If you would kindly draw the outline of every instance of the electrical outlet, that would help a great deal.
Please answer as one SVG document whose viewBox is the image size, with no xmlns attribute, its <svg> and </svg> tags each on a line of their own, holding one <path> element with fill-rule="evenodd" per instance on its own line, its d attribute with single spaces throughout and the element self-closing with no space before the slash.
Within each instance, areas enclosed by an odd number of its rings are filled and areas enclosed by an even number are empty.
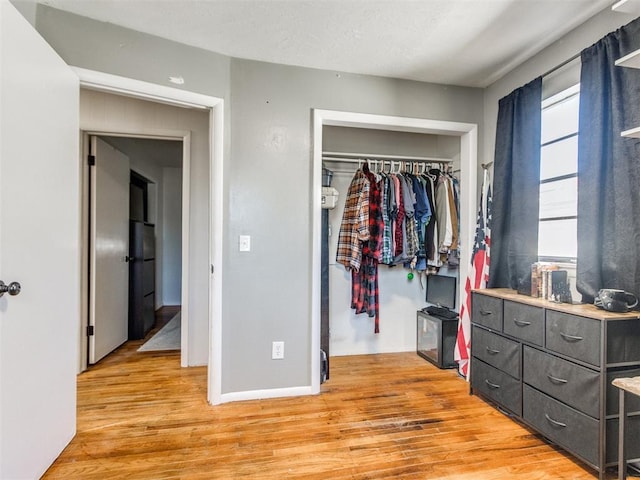
<svg viewBox="0 0 640 480">
<path fill-rule="evenodd" d="M 284 342 L 282 341 L 273 341 L 272 344 L 272 359 L 284 359 Z"/>
<path fill-rule="evenodd" d="M 249 252 L 251 249 L 251 237 L 248 235 L 240 235 L 239 238 L 239 251 L 242 252 Z"/>
</svg>

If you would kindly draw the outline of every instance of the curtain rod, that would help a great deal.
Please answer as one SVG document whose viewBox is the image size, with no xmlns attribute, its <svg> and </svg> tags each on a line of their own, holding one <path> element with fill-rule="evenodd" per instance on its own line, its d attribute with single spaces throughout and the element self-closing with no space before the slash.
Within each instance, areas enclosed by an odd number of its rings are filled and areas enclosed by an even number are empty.
<svg viewBox="0 0 640 480">
<path fill-rule="evenodd" d="M 568 59 L 562 62 L 541 75 L 543 78 L 553 73 L 558 70 L 577 59 L 581 57 L 581 52 L 579 52 Z"/>
<path fill-rule="evenodd" d="M 369 159 L 374 160 L 386 160 L 433 163 L 452 163 L 453 159 L 434 157 L 408 156 L 390 155 L 380 154 L 358 153 L 334 152 L 324 151 L 322 154 L 324 160 L 332 161 L 355 162 Z"/>
</svg>

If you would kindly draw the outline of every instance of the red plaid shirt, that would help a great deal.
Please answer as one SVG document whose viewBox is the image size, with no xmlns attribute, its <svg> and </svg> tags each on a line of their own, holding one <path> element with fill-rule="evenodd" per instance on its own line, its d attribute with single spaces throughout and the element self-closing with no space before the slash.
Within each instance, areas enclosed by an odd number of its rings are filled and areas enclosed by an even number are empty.
<svg viewBox="0 0 640 480">
<path fill-rule="evenodd" d="M 369 240 L 363 244 L 363 255 L 373 258 L 377 261 L 381 260 L 382 253 L 383 233 L 384 227 L 382 209 L 382 197 L 380 189 L 375 176 L 366 166 L 363 169 L 370 183 L 369 198 Z"/>
<path fill-rule="evenodd" d="M 370 181 L 362 171 L 358 170 L 354 176 L 347 193 L 343 215 L 338 238 L 336 261 L 345 266 L 348 270 L 352 269 L 358 271 L 360 267 L 362 259 L 362 242 L 369 240 L 369 211 Z"/>
</svg>

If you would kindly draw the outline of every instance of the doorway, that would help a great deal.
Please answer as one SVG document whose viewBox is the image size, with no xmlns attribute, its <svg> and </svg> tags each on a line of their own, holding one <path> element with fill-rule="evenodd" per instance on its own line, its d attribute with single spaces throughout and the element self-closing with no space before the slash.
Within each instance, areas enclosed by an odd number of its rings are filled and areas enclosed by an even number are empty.
<svg viewBox="0 0 640 480">
<path fill-rule="evenodd" d="M 338 356 L 412 351 L 416 349 L 416 311 L 425 305 L 425 278 L 421 273 L 437 273 L 458 279 L 457 248 L 444 261 L 433 244 L 436 238 L 435 220 L 430 220 L 431 228 L 429 236 L 425 223 L 418 240 L 420 252 L 415 253 L 422 258 L 410 267 L 408 260 L 399 261 L 400 256 L 390 255 L 388 250 L 384 261 L 380 258 L 377 277 L 380 295 L 376 304 L 379 314 L 379 332 L 374 334 L 375 320 L 355 312 L 350 306 L 351 274 L 342 264 L 335 260 L 347 192 L 356 173 L 367 158 L 370 171 L 377 174 L 381 192 L 386 181 L 388 190 L 393 179 L 403 179 L 405 188 L 410 181 L 416 198 L 427 198 L 431 212 L 435 212 L 435 188 L 439 185 L 458 191 L 460 167 L 460 137 L 351 127 L 325 126 L 323 131 L 323 165 L 327 170 L 326 181 L 337 193 L 337 201 L 324 204 L 332 209 L 323 209 L 323 248 L 327 253 L 323 262 L 322 348 L 329 358 Z M 457 210 L 456 202 L 447 202 L 441 210 Z"/>
<path fill-rule="evenodd" d="M 88 271 L 86 275 L 87 305 L 87 323 L 86 360 L 81 366 L 95 363 L 126 341 L 142 339 L 155 324 L 154 312 L 161 307 L 181 305 L 182 294 L 181 287 L 183 260 L 183 225 L 189 225 L 189 212 L 183 220 L 183 198 L 189 195 L 189 182 L 183 182 L 183 172 L 188 171 L 191 160 L 182 138 L 124 135 L 112 132 L 86 132 L 83 136 L 84 150 L 92 153 L 84 173 L 85 183 L 85 221 L 88 231 L 86 246 Z M 177 349 L 181 349 L 181 331 L 173 329 L 172 340 L 178 334 Z M 183 183 L 188 188 L 183 193 Z M 115 169 L 111 164 L 119 164 Z"/>
<path fill-rule="evenodd" d="M 135 99 L 152 101 L 157 108 L 152 117 L 154 121 L 151 127 L 142 128 L 144 134 L 165 135 L 169 129 L 173 133 L 183 134 L 184 149 L 201 156 L 191 144 L 191 125 L 182 123 L 187 119 L 174 117 L 173 123 L 164 126 L 160 123 L 159 112 L 164 104 L 199 110 L 205 114 L 208 124 L 205 132 L 197 137 L 206 147 L 203 163 L 184 171 L 183 179 L 196 178 L 201 199 L 193 192 L 183 200 L 183 212 L 190 211 L 193 196 L 193 203 L 199 205 L 198 218 L 192 220 L 200 230 L 193 232 L 183 227 L 183 236 L 187 231 L 189 242 L 183 241 L 183 272 L 186 271 L 185 254 L 193 266 L 182 282 L 182 297 L 189 291 L 191 303 L 182 299 L 183 319 L 191 317 L 185 307 L 192 309 L 196 306 L 200 311 L 199 322 L 183 322 L 183 332 L 181 342 L 181 366 L 208 365 L 208 401 L 213 404 L 221 403 L 222 377 L 221 355 L 222 347 L 222 302 L 224 213 L 223 162 L 224 144 L 223 137 L 224 115 L 224 99 L 76 67 L 71 67 L 80 79 L 81 92 L 113 93 Z M 108 122 L 99 114 L 87 111 L 85 121 L 81 111 L 81 128 L 87 130 L 104 131 Z M 136 123 L 137 118 L 126 108 L 119 117 L 120 125 L 126 120 L 127 128 L 119 131 L 126 133 L 139 133 L 141 129 Z M 117 109 L 108 102 L 102 109 L 113 114 Z M 190 246 L 201 233 L 205 241 L 195 243 L 195 249 Z M 194 268 L 209 263 L 210 269 Z M 190 284 L 195 284 L 196 292 L 190 292 Z M 83 332 L 79 329 L 80 338 L 84 337 Z M 193 305 L 194 299 L 199 304 Z"/>
<path fill-rule="evenodd" d="M 182 258 L 182 178 L 183 164 L 189 164 L 190 158 L 185 158 L 182 139 L 105 135 L 85 135 L 85 141 L 90 141 L 92 154 L 89 170 L 89 217 L 87 221 L 90 226 L 89 248 L 89 314 L 88 363 L 94 364 L 127 340 L 143 340 L 155 325 L 155 311 L 165 306 L 179 313 L 181 300 Z M 154 338 L 141 347 L 142 351 L 165 350 L 181 350 L 180 314 L 176 313 L 167 327 L 155 332 Z M 110 164 L 122 165 L 117 168 Z"/>
<path fill-rule="evenodd" d="M 394 131 L 460 137 L 460 177 L 465 189 L 460 196 L 460 241 L 461 249 L 459 275 L 461 279 L 466 278 L 470 259 L 472 237 L 475 229 L 474 220 L 477 186 L 477 125 L 464 123 L 424 119 L 315 109 L 313 116 L 313 169 L 312 174 L 313 194 L 312 217 L 312 265 L 311 274 L 312 296 L 311 385 L 313 393 L 319 393 L 321 378 L 321 286 L 322 214 L 322 183 L 323 129 L 328 126 Z"/>
</svg>

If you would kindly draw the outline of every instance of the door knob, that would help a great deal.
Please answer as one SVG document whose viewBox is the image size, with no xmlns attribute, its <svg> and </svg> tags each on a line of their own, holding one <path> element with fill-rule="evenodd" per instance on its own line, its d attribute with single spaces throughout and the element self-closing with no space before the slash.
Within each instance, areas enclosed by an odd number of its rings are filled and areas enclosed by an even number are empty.
<svg viewBox="0 0 640 480">
<path fill-rule="evenodd" d="M 21 286 L 20 283 L 16 282 L 12 282 L 8 285 L 7 285 L 2 281 L 0 279 L 0 297 L 4 295 L 4 293 L 9 293 L 9 295 L 14 296 L 19 294 L 21 290 Z"/>
</svg>

